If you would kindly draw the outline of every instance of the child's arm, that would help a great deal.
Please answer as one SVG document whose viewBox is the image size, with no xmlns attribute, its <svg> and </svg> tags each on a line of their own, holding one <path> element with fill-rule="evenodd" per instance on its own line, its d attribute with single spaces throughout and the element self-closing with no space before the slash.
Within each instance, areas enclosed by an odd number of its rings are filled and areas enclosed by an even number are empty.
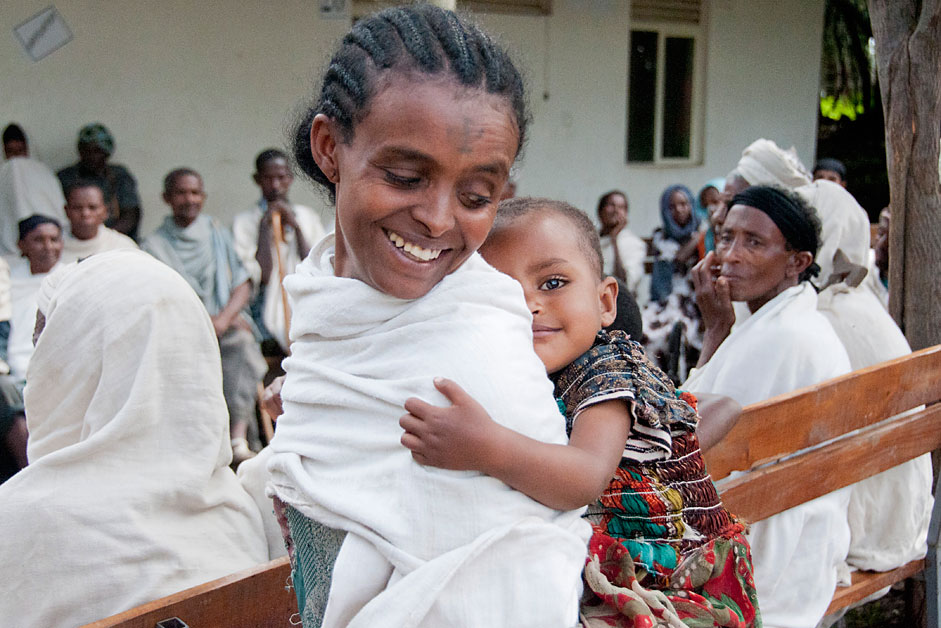
<svg viewBox="0 0 941 628">
<path fill-rule="evenodd" d="M 700 416 L 700 421 L 696 431 L 701 450 L 705 453 L 723 439 L 726 435 L 736 424 L 742 413 L 742 406 L 732 398 L 720 395 L 705 393 L 695 393 L 698 403 L 698 412 Z"/>
<path fill-rule="evenodd" d="M 614 475 L 623 452 L 630 426 L 630 416 L 626 403 L 621 400 L 601 402 L 582 411 L 574 425 L 568 446 L 549 444 L 529 438 L 494 422 L 480 405 L 455 383 L 438 377 L 434 384 L 454 405 L 445 408 L 434 406 L 415 398 L 406 401 L 405 408 L 409 413 L 401 418 L 400 425 L 406 430 L 401 440 L 420 464 L 455 470 L 476 470 L 492 476 L 549 507 L 561 510 L 576 509 L 597 500 Z"/>
</svg>

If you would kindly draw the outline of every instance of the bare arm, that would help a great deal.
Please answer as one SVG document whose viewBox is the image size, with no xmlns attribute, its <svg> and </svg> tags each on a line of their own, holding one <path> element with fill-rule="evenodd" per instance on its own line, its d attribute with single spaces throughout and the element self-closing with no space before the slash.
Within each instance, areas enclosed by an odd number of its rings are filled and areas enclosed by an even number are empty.
<svg viewBox="0 0 941 628">
<path fill-rule="evenodd" d="M 454 405 L 442 409 L 412 397 L 404 406 L 409 413 L 399 421 L 404 430 L 401 443 L 411 450 L 416 461 L 422 464 L 456 470 L 476 470 L 500 479 L 515 489 L 552 508 L 563 510 L 579 508 L 597 500 L 614 475 L 623 451 L 630 425 L 629 413 L 624 401 L 610 401 L 597 404 L 583 411 L 576 422 L 568 445 L 549 444 L 529 438 L 494 422 L 482 407 L 452 381 L 438 378 L 434 384 Z"/>
<path fill-rule="evenodd" d="M 224 308 L 214 316 L 211 317 L 217 336 L 220 336 L 228 330 L 235 322 L 240 312 L 246 305 L 251 297 L 252 291 L 250 281 L 245 281 L 234 289 L 231 294 L 228 302 Z"/>
<path fill-rule="evenodd" d="M 130 235 L 139 225 L 141 217 L 141 211 L 140 207 L 130 207 L 120 208 L 119 213 L 112 226 L 113 229 L 126 235 Z"/>
<path fill-rule="evenodd" d="M 735 425 L 742 414 L 742 406 L 732 398 L 720 395 L 705 393 L 695 393 L 698 403 L 698 409 L 701 419 L 696 431 L 702 452 L 706 452 L 720 442 Z"/>
</svg>

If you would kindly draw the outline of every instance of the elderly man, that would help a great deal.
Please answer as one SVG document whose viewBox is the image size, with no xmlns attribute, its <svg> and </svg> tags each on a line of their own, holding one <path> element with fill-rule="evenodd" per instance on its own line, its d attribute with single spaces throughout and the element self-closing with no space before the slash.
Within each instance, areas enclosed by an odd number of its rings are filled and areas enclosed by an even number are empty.
<svg viewBox="0 0 941 628">
<path fill-rule="evenodd" d="M 163 198 L 173 211 L 158 229 L 144 240 L 142 248 L 180 273 L 194 289 L 208 310 L 219 342 L 223 371 L 223 390 L 229 412 L 234 461 L 239 462 L 253 455 L 248 442 L 250 424 L 254 425 L 255 400 L 258 384 L 267 368 L 251 330 L 249 320 L 244 311 L 252 294 L 251 279 L 239 259 L 228 233 L 207 216 L 201 213 L 205 197 L 201 176 L 194 170 L 182 168 L 171 172 L 165 177 Z"/>
<path fill-rule="evenodd" d="M 65 216 L 62 209 L 64 202 L 61 186 L 52 171 L 43 163 L 30 157 L 29 145 L 23 129 L 15 124 L 10 124 L 3 130 L 2 139 L 6 161 L 0 167 L 0 255 L 14 256 L 19 254 L 17 234 L 19 221 L 35 214 L 53 217 L 64 222 Z"/>
<path fill-rule="evenodd" d="M 108 213 L 104 200 L 104 192 L 96 182 L 79 180 L 65 190 L 66 201 L 65 210 L 70 226 L 69 232 L 64 235 L 63 243 L 62 263 L 69 263 L 104 251 L 122 249 L 138 249 L 137 245 L 131 238 L 103 225 Z"/>
<path fill-rule="evenodd" d="M 772 187 L 750 187 L 733 197 L 714 251 L 708 254 L 692 272 L 705 329 L 701 359 L 682 388 L 692 391 L 725 395 L 745 405 L 842 375 L 851 369 L 847 354 L 831 325 L 817 310 L 817 293 L 807 281 L 816 269 L 814 257 L 819 247 L 820 224 L 815 214 L 800 198 Z M 753 552 L 758 599 L 764 625 L 770 628 L 814 628 L 823 616 L 840 576 L 846 573 L 845 561 L 850 543 L 850 531 L 847 516 L 850 494 L 847 488 L 753 524 L 749 537 Z M 732 301 L 745 303 L 752 315 L 733 329 Z"/>
<path fill-rule="evenodd" d="M 105 224 L 110 227 L 136 240 L 141 216 L 141 209 L 136 180 L 124 166 L 108 163 L 109 157 L 114 153 L 115 147 L 114 137 L 102 123 L 92 123 L 83 127 L 79 132 L 77 144 L 79 162 L 61 170 L 57 173 L 63 189 L 67 189 L 78 180 L 94 180 L 104 192 L 105 203 L 109 211 L 109 217 Z"/>
</svg>

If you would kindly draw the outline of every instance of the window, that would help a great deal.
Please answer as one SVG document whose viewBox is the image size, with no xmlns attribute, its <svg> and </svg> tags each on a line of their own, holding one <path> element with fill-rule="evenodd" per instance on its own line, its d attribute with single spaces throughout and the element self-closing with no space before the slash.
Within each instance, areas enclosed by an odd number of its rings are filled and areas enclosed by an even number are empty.
<svg viewBox="0 0 941 628">
<path fill-rule="evenodd" d="M 628 88 L 627 161 L 631 163 L 688 164 L 699 160 L 699 136 L 702 89 L 700 83 L 702 60 L 699 5 L 685 0 L 634 0 L 632 11 L 635 26 L 631 31 Z M 649 24 L 637 24 L 638 18 L 657 19 Z M 677 12 L 673 4 L 684 4 L 684 12 Z"/>
</svg>

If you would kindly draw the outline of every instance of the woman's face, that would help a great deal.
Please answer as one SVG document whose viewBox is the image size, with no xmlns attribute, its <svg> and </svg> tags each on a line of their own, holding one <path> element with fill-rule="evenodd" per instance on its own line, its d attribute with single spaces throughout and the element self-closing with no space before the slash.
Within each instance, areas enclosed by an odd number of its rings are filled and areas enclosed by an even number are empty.
<svg viewBox="0 0 941 628">
<path fill-rule="evenodd" d="M 448 274 L 457 269 L 483 242 L 491 228 L 498 202 L 518 148 L 518 129 L 504 98 L 438 78 L 416 81 L 393 78 L 373 97 L 367 116 L 355 126 L 352 141 L 344 144 L 338 130 L 326 116 L 317 116 L 312 129 L 313 156 L 322 170 L 336 184 L 336 234 L 335 275 L 359 279 L 385 293 L 407 300 L 423 296 Z"/>
<path fill-rule="evenodd" d="M 675 190 L 671 195 L 669 208 L 674 222 L 681 227 L 686 225 L 692 217 L 692 206 L 689 199 L 686 194 L 679 190 Z"/>
</svg>

